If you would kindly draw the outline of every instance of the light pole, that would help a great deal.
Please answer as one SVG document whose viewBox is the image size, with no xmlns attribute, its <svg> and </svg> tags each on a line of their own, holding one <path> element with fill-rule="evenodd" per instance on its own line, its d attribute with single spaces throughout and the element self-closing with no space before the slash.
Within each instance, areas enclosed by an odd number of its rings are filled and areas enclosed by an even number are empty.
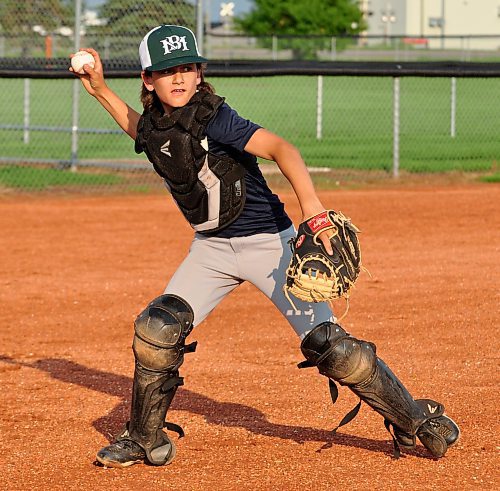
<svg viewBox="0 0 500 491">
<path fill-rule="evenodd" d="M 426 0 L 420 0 L 420 37 L 422 38 L 424 35 L 424 17 L 425 19 L 424 12 L 424 1 Z"/>
<path fill-rule="evenodd" d="M 444 49 L 445 45 L 445 37 L 444 39 L 445 31 L 445 0 L 441 0 L 441 20 L 440 24 L 441 32 L 441 49 Z"/>
<path fill-rule="evenodd" d="M 225 3 L 221 3 L 220 6 L 220 15 L 223 20 L 223 23 L 226 30 L 230 29 L 232 21 L 234 14 L 235 3 L 233 2 L 229 2 Z"/>
<path fill-rule="evenodd" d="M 396 19 L 395 13 L 392 9 L 390 1 L 386 3 L 385 9 L 381 10 L 381 20 L 384 26 L 384 36 L 387 44 L 387 39 L 391 32 L 390 24 L 395 23 Z"/>
</svg>

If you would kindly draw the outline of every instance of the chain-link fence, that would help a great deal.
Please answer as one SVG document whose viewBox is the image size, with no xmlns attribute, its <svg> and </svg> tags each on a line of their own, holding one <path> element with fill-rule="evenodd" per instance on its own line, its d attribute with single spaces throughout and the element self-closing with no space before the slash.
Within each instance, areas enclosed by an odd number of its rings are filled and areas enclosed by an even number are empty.
<svg viewBox="0 0 500 491">
<path fill-rule="evenodd" d="M 308 166 L 335 168 L 341 176 L 372 175 L 389 176 L 401 173 L 442 172 L 454 170 L 468 172 L 489 172 L 500 158 L 500 120 L 495 100 L 500 90 L 500 78 L 460 78 L 309 76 L 275 76 L 271 77 L 208 77 L 212 84 L 240 114 L 285 137 L 298 146 Z M 75 154 L 75 130 L 73 114 L 73 82 L 66 79 L 11 79 L 1 79 L 0 104 L 5 109 L 0 116 L 0 183 L 5 187 L 43 187 L 58 179 L 64 184 L 145 186 L 157 182 L 145 158 L 134 153 L 133 144 L 95 100 L 82 91 L 77 124 L 77 145 Z M 141 82 L 138 78 L 108 80 L 109 85 L 135 109 L 141 111 L 138 95 Z"/>
<path fill-rule="evenodd" d="M 500 35 L 474 36 L 470 35 L 454 36 L 379 36 L 375 35 L 334 37 L 330 36 L 286 36 L 272 35 L 259 37 L 213 30 L 205 34 L 205 53 L 210 59 L 225 60 L 238 60 L 242 59 L 255 60 L 299 60 L 310 59 L 324 61 L 441 61 L 446 60 L 466 62 L 500 62 Z"/>
<path fill-rule="evenodd" d="M 196 7 L 194 2 L 179 0 L 170 0 L 158 2 L 134 0 L 3 0 L 0 4 L 0 57 L 28 57 L 65 58 L 74 50 L 75 46 L 92 46 L 102 52 L 104 58 L 136 58 L 138 46 L 143 36 L 152 28 L 163 22 L 184 25 L 194 30 L 196 26 Z"/>
<path fill-rule="evenodd" d="M 439 37 L 393 36 L 347 36 L 343 37 L 321 36 L 250 36 L 234 33 L 227 33 L 210 30 L 203 33 L 203 51 L 205 56 L 214 60 L 259 60 L 288 61 L 293 60 L 348 61 L 422 61 L 500 62 L 500 35 L 470 36 L 444 36 L 445 43 L 444 48 L 439 44 L 443 38 Z M 64 57 L 74 49 L 74 36 L 55 32 L 49 33 L 41 28 L 39 33 L 0 33 L 0 57 Z M 120 32 L 113 32 L 102 27 L 82 29 L 80 40 L 81 46 L 92 46 L 100 52 L 104 60 L 135 57 L 141 38 L 156 22 Z M 183 23 L 194 30 L 193 21 Z M 66 28 L 62 31 L 71 34 L 74 29 Z M 180 16 L 179 20 L 182 24 L 184 17 Z"/>
<path fill-rule="evenodd" d="M 492 32 L 481 35 L 384 35 L 364 34 L 355 36 L 289 35 L 270 34 L 265 36 L 250 36 L 238 32 L 229 16 L 221 23 L 211 23 L 210 0 L 169 0 L 158 2 L 138 0 L 1 0 L 0 5 L 0 57 L 42 57 L 51 58 L 66 57 L 76 46 L 94 46 L 105 60 L 136 57 L 137 47 L 143 35 L 150 29 L 161 23 L 175 23 L 184 25 L 196 31 L 204 54 L 211 59 L 296 60 L 310 59 L 330 61 L 342 60 L 361 61 L 440 61 L 444 60 L 500 62 L 500 34 Z"/>
<path fill-rule="evenodd" d="M 200 29 L 199 2 L 172 0 L 165 2 L 145 2 L 134 0 L 100 0 L 94 17 L 81 8 L 81 1 L 45 0 L 24 1 L 4 0 L 0 8 L 0 189 L 93 188 L 145 190 L 161 184 L 143 155 L 135 155 L 132 141 L 121 132 L 109 116 L 66 71 L 70 54 L 79 46 L 95 46 L 119 78 L 108 79 L 109 85 L 136 110 L 140 112 L 139 93 L 140 85 L 137 48 L 144 34 L 160 22 L 182 23 L 197 31 L 211 58 L 223 56 L 224 47 L 216 44 L 231 42 L 226 55 L 229 59 L 238 51 L 240 58 L 246 58 L 238 43 L 247 44 L 249 57 L 268 57 L 280 59 L 294 52 L 294 44 L 285 39 L 230 38 Z M 282 70 L 280 76 L 256 76 L 255 67 L 240 70 L 237 77 L 229 64 L 214 70 L 209 64 L 208 79 L 240 114 L 281 135 L 298 146 L 310 167 L 334 168 L 336 173 L 344 178 L 399 175 L 405 173 L 458 171 L 483 173 L 495 168 L 500 155 L 500 121 L 496 103 L 500 87 L 499 70 L 495 78 L 461 78 L 461 69 L 456 70 L 457 75 L 439 76 L 422 68 L 417 77 L 362 71 L 359 64 L 335 75 L 304 64 L 289 65 L 291 70 Z M 325 59 L 336 57 L 352 48 L 335 40 L 311 38 L 315 52 Z M 269 65 L 266 73 L 273 74 L 277 67 Z M 366 50 L 377 53 L 376 47 L 365 45 Z M 22 67 L 17 73 L 9 68 Z M 356 49 L 363 47 L 357 39 Z"/>
</svg>

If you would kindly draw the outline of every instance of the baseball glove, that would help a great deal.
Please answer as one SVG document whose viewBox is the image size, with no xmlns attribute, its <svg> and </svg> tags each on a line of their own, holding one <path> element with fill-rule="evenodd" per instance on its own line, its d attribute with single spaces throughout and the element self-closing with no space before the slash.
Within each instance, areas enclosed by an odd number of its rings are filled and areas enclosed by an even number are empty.
<svg viewBox="0 0 500 491">
<path fill-rule="evenodd" d="M 289 241 L 292 251 L 292 257 L 286 273 L 286 283 L 284 287 L 284 292 L 294 309 L 297 310 L 290 297 L 290 293 L 299 299 L 308 302 L 315 302 L 330 301 L 342 297 L 348 299 L 350 290 L 354 284 L 360 272 L 361 266 L 360 246 L 357 235 L 360 231 L 349 219 L 340 212 L 327 210 L 299 224 L 297 237 Z M 325 231 L 331 231 L 330 241 L 333 249 L 333 255 L 327 253 L 322 242 L 318 239 L 318 235 Z"/>
</svg>

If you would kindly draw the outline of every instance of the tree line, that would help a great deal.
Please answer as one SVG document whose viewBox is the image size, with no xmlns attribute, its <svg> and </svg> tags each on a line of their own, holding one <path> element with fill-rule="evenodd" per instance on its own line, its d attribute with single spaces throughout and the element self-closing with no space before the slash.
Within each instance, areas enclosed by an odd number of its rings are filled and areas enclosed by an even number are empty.
<svg viewBox="0 0 500 491">
<path fill-rule="evenodd" d="M 366 28 L 357 0 L 255 0 L 251 11 L 234 19 L 235 29 L 241 33 L 261 38 L 261 44 L 269 46 L 271 35 L 282 37 L 281 47 L 293 49 L 297 58 L 314 57 L 315 50 L 324 48 L 325 39 L 332 36 L 354 35 Z M 106 21 L 101 25 L 85 27 L 87 34 L 97 36 L 113 36 L 142 35 L 150 29 L 161 23 L 181 24 L 194 29 L 196 20 L 195 2 L 183 0 L 107 0 L 97 8 L 99 18 Z M 49 35 L 55 33 L 62 27 L 73 29 L 75 12 L 75 0 L 3 0 L 0 4 L 0 34 L 9 36 L 25 38 L 29 44 L 29 39 L 41 35 Z M 309 40 L 294 39 L 290 36 L 315 36 Z M 82 6 L 86 9 L 85 0 Z"/>
</svg>

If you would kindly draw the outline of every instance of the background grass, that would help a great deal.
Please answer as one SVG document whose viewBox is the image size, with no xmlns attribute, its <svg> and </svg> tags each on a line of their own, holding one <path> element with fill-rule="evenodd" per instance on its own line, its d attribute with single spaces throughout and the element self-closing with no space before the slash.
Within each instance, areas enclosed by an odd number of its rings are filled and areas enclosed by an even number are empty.
<svg viewBox="0 0 500 491">
<path fill-rule="evenodd" d="M 104 173 L 93 174 L 78 172 L 73 172 L 68 169 L 37 168 L 26 166 L 20 166 L 9 165 L 0 167 L 0 184 L 9 188 L 19 188 L 38 191 L 56 187 L 79 186 L 112 185 L 120 184 L 125 181 L 121 176 L 114 174 Z"/>
<path fill-rule="evenodd" d="M 289 76 L 256 78 L 210 78 L 219 93 L 243 116 L 283 136 L 298 146 L 308 165 L 358 170 L 391 170 L 393 157 L 393 113 L 392 105 L 393 79 L 388 77 L 324 77 L 323 116 L 322 139 L 316 139 L 316 119 L 317 77 Z M 498 99 L 500 79 L 457 79 L 456 138 L 450 137 L 450 78 L 401 78 L 400 168 L 408 172 L 489 171 L 500 158 L 500 123 Z M 31 80 L 30 125 L 72 128 L 72 94 L 73 80 Z M 29 144 L 23 143 L 23 130 L 0 130 L 0 157 L 27 159 L 50 159 L 69 160 L 71 155 L 71 132 L 31 131 Z M 124 134 L 83 134 L 79 136 L 78 158 L 85 160 L 147 160 L 135 154 L 131 140 Z M 0 79 L 0 124 L 23 125 L 23 81 L 18 79 Z M 80 128 L 118 130 L 117 126 L 97 102 L 80 89 Z M 139 100 L 140 82 L 139 78 L 132 80 L 108 80 L 109 85 L 136 110 L 141 111 Z"/>
</svg>

